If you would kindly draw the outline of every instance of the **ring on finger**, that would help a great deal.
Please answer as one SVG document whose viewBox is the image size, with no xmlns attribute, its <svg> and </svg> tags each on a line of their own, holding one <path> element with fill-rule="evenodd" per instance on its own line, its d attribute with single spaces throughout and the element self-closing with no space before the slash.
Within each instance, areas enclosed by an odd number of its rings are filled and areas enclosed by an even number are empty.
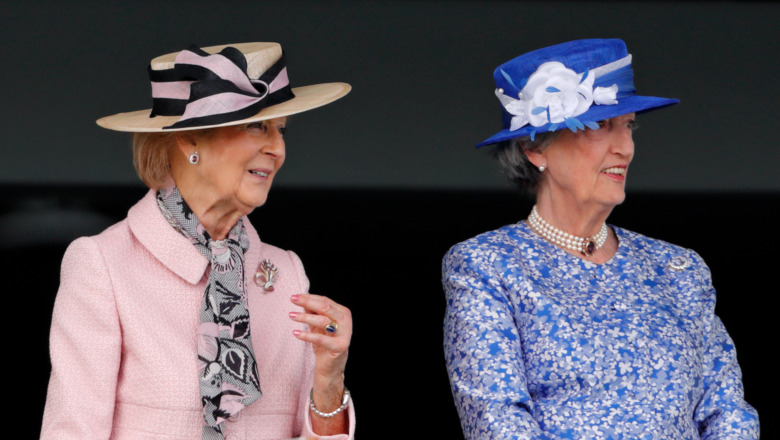
<svg viewBox="0 0 780 440">
<path fill-rule="evenodd" d="M 325 326 L 325 331 L 330 334 L 334 334 L 338 329 L 338 325 L 335 321 L 331 321 L 330 323 Z"/>
</svg>

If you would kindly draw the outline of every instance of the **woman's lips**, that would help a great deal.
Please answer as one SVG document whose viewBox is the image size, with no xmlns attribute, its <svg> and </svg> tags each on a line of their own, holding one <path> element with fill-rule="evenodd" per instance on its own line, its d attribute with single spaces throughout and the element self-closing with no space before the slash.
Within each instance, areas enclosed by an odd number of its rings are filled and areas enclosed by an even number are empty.
<svg viewBox="0 0 780 440">
<path fill-rule="evenodd" d="M 613 166 L 602 170 L 602 173 L 607 174 L 607 176 L 613 179 L 622 181 L 625 180 L 625 175 L 627 170 L 627 166 Z"/>
<path fill-rule="evenodd" d="M 249 170 L 249 173 L 259 177 L 266 178 L 270 175 L 272 171 L 268 169 L 251 169 L 253 170 Z"/>
</svg>

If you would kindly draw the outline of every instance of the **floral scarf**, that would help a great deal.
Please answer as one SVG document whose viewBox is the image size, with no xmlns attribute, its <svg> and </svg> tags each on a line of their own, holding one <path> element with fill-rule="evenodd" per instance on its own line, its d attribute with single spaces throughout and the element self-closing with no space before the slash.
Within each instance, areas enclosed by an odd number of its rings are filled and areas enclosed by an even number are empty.
<svg viewBox="0 0 780 440">
<path fill-rule="evenodd" d="M 260 397 L 261 393 L 251 338 L 244 280 L 245 253 L 249 246 L 249 240 L 242 219 L 238 221 L 224 240 L 212 240 L 182 197 L 177 188 L 173 186 L 159 190 L 157 197 L 158 204 L 163 214 L 172 226 L 190 240 L 197 250 L 210 260 L 210 270 L 203 300 L 200 310 L 200 324 L 198 334 L 198 353 L 201 399 L 205 423 L 202 434 L 202 440 L 224 440 L 223 422 Z"/>
</svg>

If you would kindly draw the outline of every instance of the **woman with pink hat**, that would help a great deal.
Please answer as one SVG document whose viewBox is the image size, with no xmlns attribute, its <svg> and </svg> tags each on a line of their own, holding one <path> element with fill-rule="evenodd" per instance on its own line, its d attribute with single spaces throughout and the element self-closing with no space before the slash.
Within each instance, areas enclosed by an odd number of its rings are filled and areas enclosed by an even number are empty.
<svg viewBox="0 0 780 440">
<path fill-rule="evenodd" d="M 609 213 L 625 199 L 625 184 L 634 154 L 632 135 L 637 114 L 675 104 L 678 100 L 637 95 L 633 82 L 632 58 L 621 39 L 572 41 L 524 54 L 496 68 L 494 75 L 505 128 L 478 145 L 496 144 L 495 155 L 508 177 L 535 197 L 536 203 L 527 220 L 473 237 L 451 248 L 443 261 L 443 283 L 447 296 L 444 345 L 450 381 L 465 435 L 469 439 L 758 439 L 758 414 L 744 399 L 741 374 L 732 340 L 714 312 L 715 295 L 709 270 L 696 252 L 607 224 Z"/>
<path fill-rule="evenodd" d="M 309 283 L 297 254 L 263 243 L 245 215 L 265 203 L 272 182 L 285 160 L 284 132 L 288 116 L 330 103 L 349 93 L 349 84 L 333 83 L 291 88 L 281 47 L 275 43 L 246 43 L 185 50 L 153 59 L 149 71 L 152 84 L 153 108 L 99 119 L 98 124 L 108 129 L 133 133 L 133 154 L 137 173 L 151 190 L 129 211 L 126 219 L 95 236 L 79 238 L 70 245 L 63 259 L 61 281 L 54 308 L 50 340 L 52 367 L 41 437 L 45 439 L 221 439 L 314 437 L 345 440 L 354 436 L 355 418 L 343 377 L 353 328 L 350 310 L 328 298 L 308 293 Z"/>
</svg>

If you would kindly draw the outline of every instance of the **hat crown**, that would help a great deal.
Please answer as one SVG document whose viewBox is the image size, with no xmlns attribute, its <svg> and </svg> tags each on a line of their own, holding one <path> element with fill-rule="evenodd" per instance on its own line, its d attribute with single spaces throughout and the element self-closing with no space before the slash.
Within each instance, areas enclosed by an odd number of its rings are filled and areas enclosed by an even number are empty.
<svg viewBox="0 0 780 440">
<path fill-rule="evenodd" d="M 582 73 L 590 69 L 596 68 L 626 57 L 628 53 L 625 43 L 619 39 L 586 39 L 567 42 L 529 52 L 519 56 L 499 66 L 494 72 L 494 77 L 497 87 L 518 92 L 517 88 L 521 89 L 530 76 L 535 73 L 540 65 L 546 62 L 558 61 L 577 73 Z M 510 83 L 502 71 L 509 75 L 514 84 Z"/>
<path fill-rule="evenodd" d="M 280 44 L 273 42 L 250 42 L 204 47 L 193 46 L 178 52 L 174 52 L 152 58 L 147 70 L 151 84 L 152 108 L 108 116 L 97 120 L 98 125 L 113 130 L 131 132 L 160 132 L 212 128 L 236 125 L 293 115 L 320 107 L 343 97 L 352 89 L 347 83 L 325 83 L 292 88 L 289 81 L 284 52 Z"/>
<path fill-rule="evenodd" d="M 210 54 L 216 54 L 229 47 L 236 49 L 244 55 L 247 63 L 247 76 L 253 79 L 257 79 L 282 57 L 282 49 L 280 44 L 273 42 L 251 42 L 249 43 L 243 43 L 212 46 L 201 48 L 204 51 Z M 175 61 L 180 52 L 175 52 L 163 55 L 154 58 L 150 63 L 151 69 L 157 71 L 173 69 L 175 65 Z"/>
<path fill-rule="evenodd" d="M 495 94 L 501 105 L 501 114 L 504 129 L 477 145 L 477 147 L 526 136 L 533 140 L 536 134 L 544 133 L 566 128 L 574 132 L 587 129 L 597 130 L 599 126 L 597 122 L 624 114 L 645 112 L 677 103 L 676 99 L 637 95 L 633 80 L 632 56 L 628 52 L 625 43 L 619 39 L 585 39 L 567 42 L 525 53 L 497 67 L 493 74 L 496 85 Z"/>
</svg>

